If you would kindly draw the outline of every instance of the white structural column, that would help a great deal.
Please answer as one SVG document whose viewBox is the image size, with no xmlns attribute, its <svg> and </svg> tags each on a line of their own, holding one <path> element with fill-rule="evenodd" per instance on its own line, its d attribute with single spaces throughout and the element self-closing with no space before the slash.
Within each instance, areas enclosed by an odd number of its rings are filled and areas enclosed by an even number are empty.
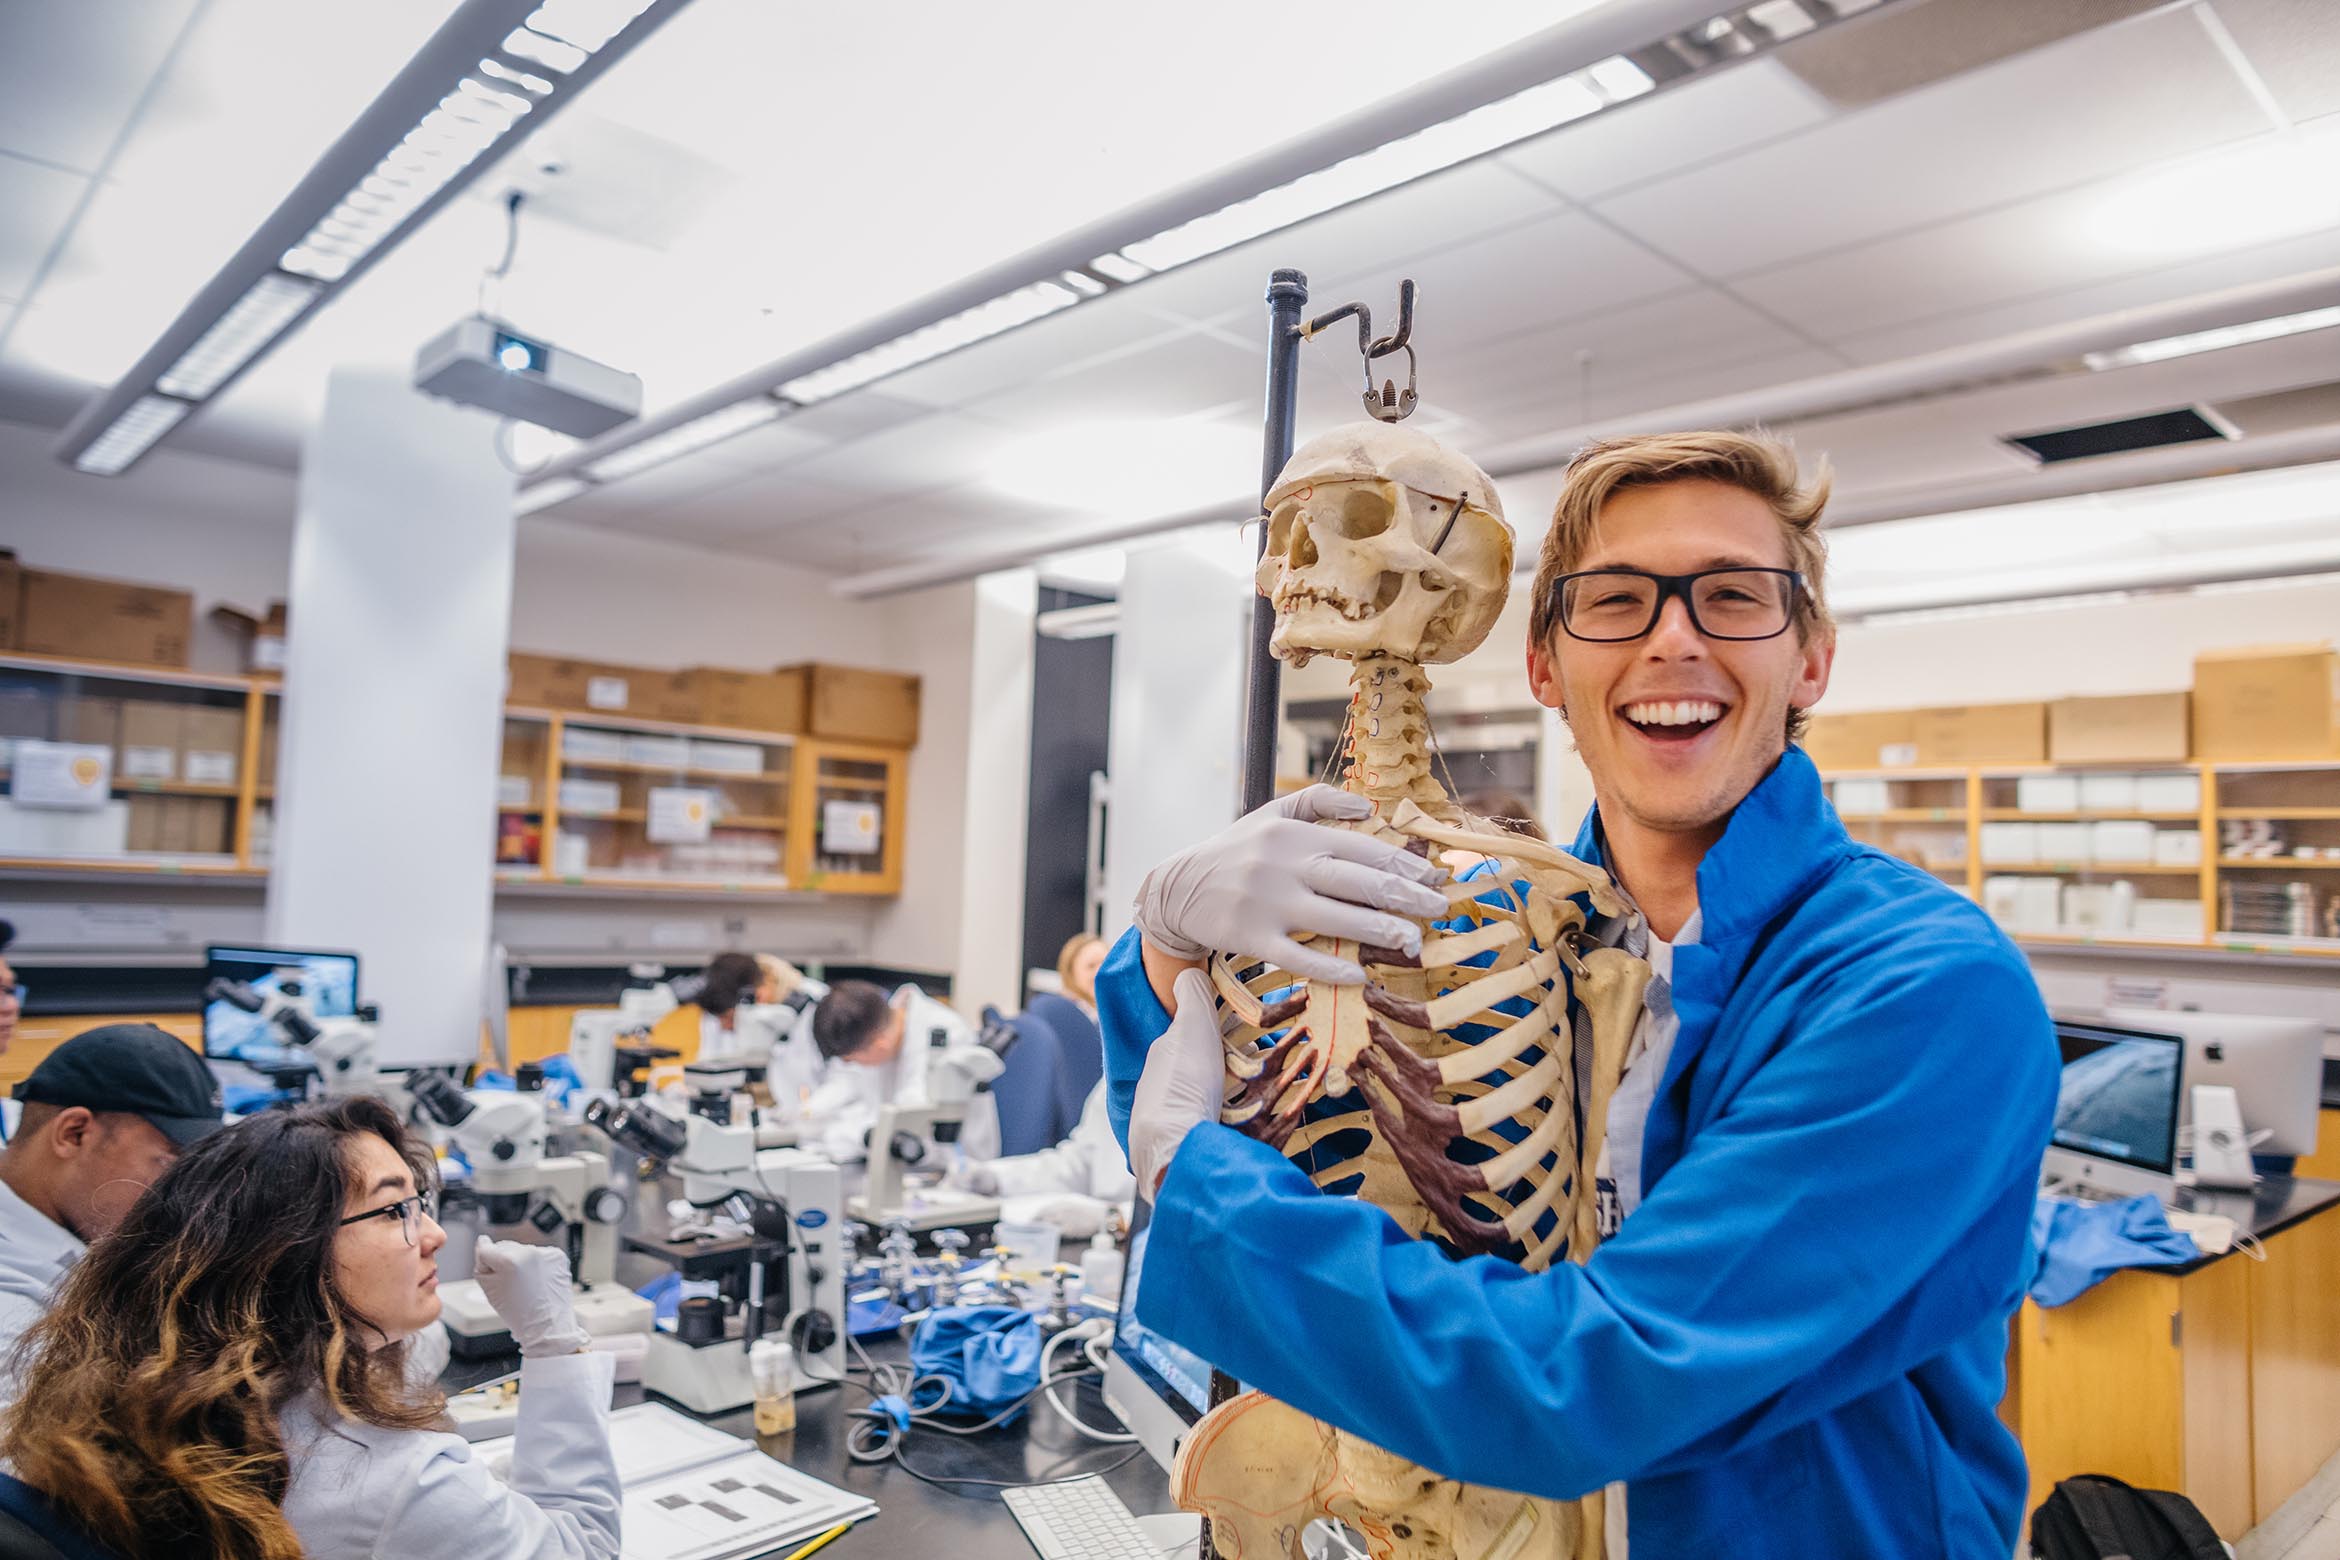
<svg viewBox="0 0 2340 1560">
<path fill-rule="evenodd" d="M 359 953 L 364 997 L 382 1008 L 381 1061 L 396 1066 L 468 1060 L 476 1053 L 492 910 L 494 813 L 514 551 L 513 477 L 495 457 L 491 418 L 424 398 L 391 370 L 337 369 L 329 379 L 322 415 L 305 445 L 291 566 L 276 835 L 265 922 L 274 945 Z"/>
<path fill-rule="evenodd" d="M 1234 818 L 1240 802 L 1244 672 L 1252 585 L 1251 533 L 1224 526 L 1131 548 L 1122 589 L 1113 667 L 1106 823 L 1104 932 L 1110 939 L 1127 927 L 1137 886 L 1155 862 L 1208 836 Z"/>
<path fill-rule="evenodd" d="M 1036 574 L 1027 568 L 985 575 L 976 581 L 972 632 L 968 655 L 968 710 L 963 818 L 963 864 L 953 1000 L 962 1014 L 973 1018 L 989 1003 L 1011 1013 L 1021 1007 L 1022 950 L 1035 655 Z"/>
<path fill-rule="evenodd" d="M 1539 734 L 1535 805 L 1537 813 L 1551 839 L 1565 849 L 1572 841 L 1594 801 L 1591 778 L 1576 748 L 1570 728 L 1555 709 L 1538 708 Z"/>
</svg>

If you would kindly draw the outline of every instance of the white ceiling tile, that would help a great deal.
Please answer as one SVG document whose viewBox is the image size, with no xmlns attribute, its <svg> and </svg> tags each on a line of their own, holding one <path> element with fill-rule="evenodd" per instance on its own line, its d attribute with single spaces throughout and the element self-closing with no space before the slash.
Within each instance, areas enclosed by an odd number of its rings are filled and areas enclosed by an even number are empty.
<svg viewBox="0 0 2340 1560">
<path fill-rule="evenodd" d="M 885 380 L 885 393 L 939 409 L 953 409 L 991 394 L 1039 381 L 1178 329 L 1141 304 L 1139 288 L 1112 292 Z"/>
<path fill-rule="evenodd" d="M 86 177 L 0 153 L 0 243 L 0 300 L 24 299 L 41 264 L 62 233 L 87 183 Z"/>
<path fill-rule="evenodd" d="M 1262 396 L 1265 358 L 1214 335 L 1189 332 L 1158 339 L 1097 364 L 975 402 L 974 411 L 1023 431 L 1080 423 L 1181 417 Z"/>
<path fill-rule="evenodd" d="M 2097 208 L 2092 191 L 2058 193 L 1734 280 L 1733 289 L 1825 341 L 1876 332 L 1904 323 L 1982 310 L 2004 302 L 2069 290 L 2165 268 L 2169 259 L 2108 244 L 2094 221 Z M 2313 236 L 2301 245 L 2306 254 L 2328 252 Z M 2340 244 L 2340 232 L 2327 232 L 2328 241 Z M 2202 236 L 2213 244 L 2219 235 L 2211 230 Z"/>
<path fill-rule="evenodd" d="M 910 494 L 972 479 L 1008 435 L 999 424 L 956 414 L 936 413 L 796 463 L 788 471 L 808 481 L 836 487 L 877 499 Z"/>
<path fill-rule="evenodd" d="M 2173 9 L 2114 24 L 1823 123 L 1756 149 L 1607 199 L 1599 209 L 1650 244 L 1710 276 L 1735 276 L 1795 258 L 1865 242 L 2253 134 L 2266 128 L 2263 114 L 2192 13 Z"/>
<path fill-rule="evenodd" d="M 1820 96 L 1775 60 L 1759 59 L 1618 106 L 1501 154 L 1500 160 L 1574 200 L 1588 201 L 1644 181 L 1703 163 L 1821 121 L 1831 112 Z"/>
<path fill-rule="evenodd" d="M 2327 0 L 2217 0 L 2211 8 L 2287 115 L 2295 121 L 2340 111 L 2340 9 Z"/>
<path fill-rule="evenodd" d="M 1832 345 L 1858 363 L 1881 363 L 2070 323 L 2103 314 L 2168 302 L 2340 265 L 2340 231 L 2329 230 L 2198 260 L 2182 265 L 2030 296 L 1977 310 L 1960 310 L 1913 323 L 1841 338 Z"/>
<path fill-rule="evenodd" d="M 708 454 L 722 457 L 721 464 L 734 470 L 766 470 L 784 466 L 833 447 L 836 441 L 803 427 L 801 412 L 737 436 L 713 448 Z"/>
<path fill-rule="evenodd" d="M 1606 225 L 1580 212 L 1563 212 L 1406 262 L 1346 270 L 1326 287 L 1324 297 L 1335 302 L 1358 296 L 1374 307 L 1376 334 L 1392 330 L 1398 282 L 1410 275 L 1421 289 L 1414 319 L 1423 351 L 1433 342 L 1461 345 L 1510 337 L 1554 321 L 1582 318 L 1691 285 L 1692 276 Z M 1336 328 L 1354 351 L 1354 326 Z"/>
<path fill-rule="evenodd" d="M 0 5 L 0 150 L 86 173 L 96 172 L 186 21 L 196 0 L 70 0 L 66 3 Z"/>
<path fill-rule="evenodd" d="M 929 408 L 917 402 L 894 397 L 881 387 L 857 390 L 797 411 L 786 420 L 792 429 L 840 444 L 893 428 L 928 415 Z"/>
<path fill-rule="evenodd" d="M 1564 203 L 1541 187 L 1490 159 L 1460 166 L 1193 263 L 1132 287 L 1132 296 L 1153 309 L 1188 321 L 1216 323 L 1250 337 L 1265 335 L 1265 289 L 1275 269 L 1300 268 L 1312 282 L 1380 262 L 1393 264 L 1561 209 Z M 1315 308 L 1342 302 L 1321 291 L 1311 299 Z"/>
</svg>

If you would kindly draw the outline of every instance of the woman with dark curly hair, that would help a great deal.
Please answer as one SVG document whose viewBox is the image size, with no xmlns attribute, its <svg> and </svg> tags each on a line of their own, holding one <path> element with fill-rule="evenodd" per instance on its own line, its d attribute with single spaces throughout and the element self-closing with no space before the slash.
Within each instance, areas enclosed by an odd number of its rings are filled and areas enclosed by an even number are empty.
<svg viewBox="0 0 2340 1560">
<path fill-rule="evenodd" d="M 522 1350 L 521 1428 L 507 1487 L 448 1429 L 438 1391 L 408 1379 L 408 1340 L 438 1317 L 435 1161 L 381 1100 L 363 1096 L 251 1117 L 190 1147 L 75 1266 L 15 1357 L 21 1394 L 0 1428 L 0 1459 L 96 1541 L 130 1560 L 201 1555 L 233 1560 L 334 1560 L 334 1556 L 606 1558 L 619 1553 L 619 1483 L 606 1436 L 613 1356 L 591 1353 L 570 1309 L 567 1264 L 559 1250 L 481 1240 L 477 1277 Z"/>
</svg>

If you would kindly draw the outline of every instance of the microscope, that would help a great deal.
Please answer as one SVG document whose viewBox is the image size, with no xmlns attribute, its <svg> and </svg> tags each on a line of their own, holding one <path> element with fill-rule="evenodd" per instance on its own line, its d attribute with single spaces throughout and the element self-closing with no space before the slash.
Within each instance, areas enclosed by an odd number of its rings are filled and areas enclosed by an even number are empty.
<svg viewBox="0 0 2340 1560">
<path fill-rule="evenodd" d="M 359 1005 L 354 1016 L 318 1017 L 296 971 L 280 971 L 276 989 L 262 993 L 244 982 L 214 978 L 205 989 L 205 1002 L 219 1001 L 263 1018 L 290 1042 L 305 1051 L 324 1092 L 329 1098 L 379 1091 L 376 1058 L 378 1009 L 370 1004 Z M 311 1069 L 277 1069 L 255 1062 L 254 1067 L 286 1082 Z"/>
<path fill-rule="evenodd" d="M 647 1097 L 616 1103 L 601 1097 L 587 1103 L 583 1119 L 618 1144 L 681 1177 L 689 1216 L 670 1223 L 666 1236 L 628 1235 L 626 1248 L 671 1264 L 688 1280 L 713 1281 L 718 1293 L 683 1300 L 672 1332 L 654 1331 L 643 1367 L 643 1385 L 703 1415 L 725 1412 L 755 1400 L 749 1353 L 760 1337 L 779 1335 L 794 1346 L 794 1391 L 843 1378 L 846 1263 L 839 1241 L 841 1185 L 839 1167 L 814 1153 L 788 1148 L 758 1150 L 752 1111 L 735 1111 L 730 1074 L 715 1070 L 704 1080 L 695 1078 L 690 1108 L 679 1117 L 664 1101 Z"/>
<path fill-rule="evenodd" d="M 938 1184 L 971 1103 L 1003 1072 L 1005 1052 L 1015 1044 L 1015 1032 L 1003 1022 L 990 1023 L 971 1041 L 938 1024 L 929 1031 L 924 1102 L 887 1104 L 878 1111 L 869 1139 L 866 1188 L 846 1205 L 851 1217 L 878 1227 L 901 1225 L 914 1232 L 995 1222 L 1001 1213 L 997 1199 Z"/>
<path fill-rule="evenodd" d="M 609 1160 L 589 1151 L 546 1158 L 546 1109 L 542 1093 L 493 1090 L 462 1091 L 441 1073 L 415 1073 L 409 1083 L 418 1110 L 460 1148 L 471 1167 L 471 1185 L 488 1225 L 530 1224 L 544 1237 L 561 1231 L 575 1286 L 573 1301 L 576 1318 L 587 1333 L 598 1336 L 651 1332 L 654 1307 L 614 1282 L 617 1222 L 624 1216 L 625 1199 L 609 1185 Z M 475 1281 L 463 1280 L 441 1285 L 442 1318 L 450 1334 L 453 1353 L 466 1359 L 510 1349 L 509 1331 Z"/>
<path fill-rule="evenodd" d="M 704 978 L 696 975 L 662 980 L 663 968 L 656 965 L 635 965 L 628 971 L 632 984 L 619 992 L 616 1007 L 582 1008 L 573 1013 L 568 1052 L 586 1091 L 616 1090 L 625 1077 L 617 1071 L 622 1041 L 645 1039 L 660 1020 L 696 1000 L 704 987 Z"/>
</svg>

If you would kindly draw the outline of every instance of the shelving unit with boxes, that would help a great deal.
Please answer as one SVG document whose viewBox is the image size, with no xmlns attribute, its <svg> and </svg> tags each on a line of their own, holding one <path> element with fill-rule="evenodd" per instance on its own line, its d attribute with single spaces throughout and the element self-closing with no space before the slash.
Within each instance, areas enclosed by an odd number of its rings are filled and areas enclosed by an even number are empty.
<svg viewBox="0 0 2340 1560">
<path fill-rule="evenodd" d="M 498 888 L 515 892 L 630 894 L 892 894 L 900 892 L 908 750 L 916 738 L 917 678 L 845 668 L 795 667 L 773 672 L 644 673 L 597 665 L 573 682 L 525 682 L 527 657 L 515 657 L 516 689 L 581 705 L 590 694 L 618 708 L 580 712 L 548 702 L 507 706 L 495 832 Z M 216 676 L 163 667 L 0 652 L 0 873 L 70 876 L 79 873 L 261 882 L 272 854 L 280 686 L 272 675 Z M 27 788 L 70 781 L 78 764 L 87 794 L 61 807 L 32 800 Z M 643 689 L 666 712 L 713 710 L 720 723 L 647 718 Z M 819 718 L 840 737 L 796 730 Z"/>
<path fill-rule="evenodd" d="M 2200 658 L 2193 692 L 1820 717 L 1804 744 L 1825 773 L 1848 832 L 1956 883 L 2022 941 L 2340 957 L 2340 659 L 2326 646 L 2224 652 Z"/>
</svg>

